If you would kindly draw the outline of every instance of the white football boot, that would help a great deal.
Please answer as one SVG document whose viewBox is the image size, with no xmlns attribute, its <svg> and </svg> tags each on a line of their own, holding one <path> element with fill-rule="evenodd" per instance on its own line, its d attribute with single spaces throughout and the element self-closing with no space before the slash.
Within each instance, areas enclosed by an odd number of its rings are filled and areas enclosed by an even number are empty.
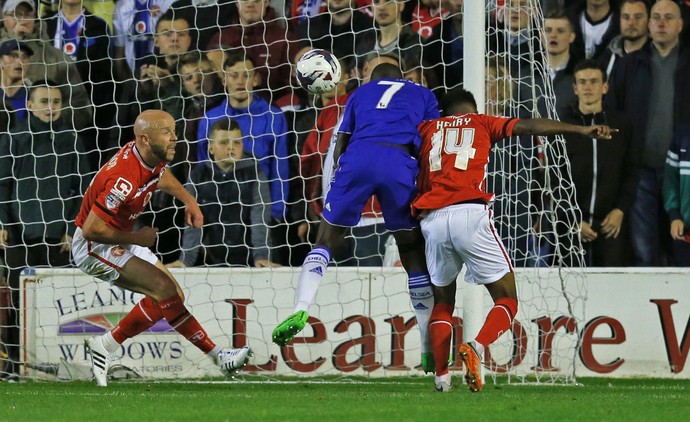
<svg viewBox="0 0 690 422">
<path fill-rule="evenodd" d="M 85 340 L 85 346 L 89 352 L 91 359 L 91 368 L 96 384 L 100 387 L 107 387 L 107 377 L 111 359 L 110 355 L 103 344 L 100 336 L 95 336 Z"/>
<path fill-rule="evenodd" d="M 452 381 L 450 372 L 441 376 L 435 377 L 435 392 L 450 392 L 452 388 Z"/>
<path fill-rule="evenodd" d="M 233 377 L 239 372 L 239 370 L 247 364 L 250 356 L 252 356 L 252 352 L 248 345 L 238 349 L 228 348 L 222 348 L 217 354 L 216 361 L 221 370 L 226 376 Z"/>
</svg>

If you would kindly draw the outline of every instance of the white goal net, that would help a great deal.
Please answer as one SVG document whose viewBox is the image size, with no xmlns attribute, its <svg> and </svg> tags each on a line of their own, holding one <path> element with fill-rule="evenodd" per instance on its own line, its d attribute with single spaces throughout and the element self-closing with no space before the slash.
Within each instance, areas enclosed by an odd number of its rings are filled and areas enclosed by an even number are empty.
<svg viewBox="0 0 690 422">
<path fill-rule="evenodd" d="M 18 4 L 3 29 L 2 68 L 6 111 L 0 115 L 0 213 L 7 271 L 0 285 L 0 373 L 9 376 L 67 379 L 89 378 L 83 338 L 112 328 L 139 298 L 71 269 L 69 253 L 64 246 L 73 232 L 81 196 L 96 170 L 133 137 L 133 120 L 143 109 L 164 109 L 175 118 L 179 140 L 170 171 L 198 197 L 206 221 L 201 231 L 185 228 L 183 206 L 161 192 L 154 195 L 139 222 L 161 230 L 154 250 L 164 263 L 187 269 L 173 270 L 187 297 L 187 305 L 218 343 L 251 344 L 257 354 L 248 372 L 266 375 L 379 375 L 420 374 L 420 348 L 404 275 L 399 269 L 382 267 L 389 237 L 374 203 L 364 208 L 362 223 L 350 232 L 346 249 L 335 254 L 335 266 L 319 291 L 308 328 L 291 346 L 280 348 L 270 342 L 272 328 L 290 311 L 299 268 L 315 237 L 323 192 L 323 164 L 344 97 L 365 78 L 375 56 L 398 57 L 406 77 L 429 86 L 439 95 L 462 83 L 463 66 L 473 60 L 484 64 L 484 93 L 486 114 L 555 118 L 555 98 L 541 43 L 542 10 L 539 0 L 467 1 L 464 10 L 480 7 L 487 19 L 484 51 L 463 42 L 462 0 L 410 2 L 398 1 L 270 1 L 118 0 L 113 7 L 109 2 L 85 1 L 85 14 L 53 3 L 35 7 L 32 0 Z M 495 221 L 518 272 L 520 310 L 513 330 L 492 345 L 486 361 L 493 374 L 520 381 L 573 382 L 585 300 L 578 216 L 563 139 L 513 138 L 495 147 L 488 187 L 496 193 Z M 195 377 L 220 374 L 189 344 L 162 322 L 121 348 L 116 377 Z M 343 66 L 343 78 L 336 91 L 315 97 L 298 86 L 291 63 L 309 47 L 334 51 Z M 230 168 L 213 161 L 229 152 L 214 148 L 215 137 L 229 117 L 240 126 L 244 155 Z M 458 305 L 454 347 L 460 344 L 464 306 Z M 49 111 L 56 87 L 60 94 L 62 112 Z M 488 295 L 480 306 L 482 319 L 490 307 Z"/>
</svg>

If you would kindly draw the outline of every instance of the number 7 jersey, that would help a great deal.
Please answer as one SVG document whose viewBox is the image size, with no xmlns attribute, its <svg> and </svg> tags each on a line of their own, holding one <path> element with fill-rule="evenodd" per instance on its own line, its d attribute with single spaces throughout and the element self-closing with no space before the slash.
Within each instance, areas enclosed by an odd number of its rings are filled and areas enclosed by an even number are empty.
<svg viewBox="0 0 690 422">
<path fill-rule="evenodd" d="M 355 90 L 348 99 L 338 133 L 344 133 L 351 134 L 350 145 L 362 142 L 369 142 L 412 146 L 415 157 L 419 148 L 420 135 L 417 129 L 418 125 L 425 120 L 439 118 L 439 114 L 437 101 L 433 93 L 428 89 L 410 81 L 384 78 L 368 82 Z"/>
<path fill-rule="evenodd" d="M 493 193 L 487 192 L 485 183 L 491 145 L 513 134 L 513 128 L 519 119 L 478 114 L 465 114 L 445 117 L 426 121 L 418 126 L 422 139 L 420 155 L 420 172 L 418 178 L 418 194 L 412 205 L 413 214 L 417 215 L 424 210 L 432 210 L 467 201 L 481 201 L 487 203 L 493 202 Z"/>
</svg>

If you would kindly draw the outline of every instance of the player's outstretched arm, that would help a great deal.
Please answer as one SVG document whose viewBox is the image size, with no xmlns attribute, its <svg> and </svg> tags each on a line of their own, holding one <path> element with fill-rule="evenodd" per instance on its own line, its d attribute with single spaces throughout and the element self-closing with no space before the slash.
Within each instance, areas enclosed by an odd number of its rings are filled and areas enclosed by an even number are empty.
<svg viewBox="0 0 690 422">
<path fill-rule="evenodd" d="M 158 187 L 162 191 L 171 195 L 185 204 L 185 220 L 187 225 L 194 228 L 200 228 L 203 224 L 203 215 L 196 200 L 172 174 L 168 171 L 165 171 L 161 177 Z"/>
<path fill-rule="evenodd" d="M 524 135 L 541 135 L 545 136 L 570 133 L 577 134 L 592 138 L 605 139 L 611 139 L 613 133 L 619 131 L 604 125 L 580 126 L 549 119 L 544 119 L 538 118 L 536 119 L 521 119 L 515 125 L 513 131 L 513 135 L 517 136 Z"/>
<path fill-rule="evenodd" d="M 136 232 L 128 232 L 117 230 L 110 226 L 97 214 L 91 211 L 87 217 L 82 227 L 83 235 L 86 240 L 104 244 L 133 244 L 148 247 L 153 246 L 156 240 L 158 229 L 150 227 L 144 227 L 140 230 Z"/>
</svg>

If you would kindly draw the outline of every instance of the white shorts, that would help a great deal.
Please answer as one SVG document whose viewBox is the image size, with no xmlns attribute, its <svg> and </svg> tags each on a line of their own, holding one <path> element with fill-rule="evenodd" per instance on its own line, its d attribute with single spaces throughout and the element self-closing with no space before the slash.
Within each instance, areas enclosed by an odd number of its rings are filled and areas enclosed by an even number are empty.
<svg viewBox="0 0 690 422">
<path fill-rule="evenodd" d="M 87 241 L 84 237 L 81 229 L 77 228 L 73 237 L 72 249 L 73 259 L 75 263 L 81 270 L 87 274 L 105 281 L 113 282 L 120 276 L 119 271 L 131 258 L 135 256 L 151 264 L 155 265 L 158 259 L 150 249 L 136 245 L 110 245 Z"/>
<path fill-rule="evenodd" d="M 487 205 L 473 204 L 457 204 L 433 211 L 421 221 L 421 229 L 425 239 L 426 258 L 431 280 L 435 286 L 444 287 L 455 281 L 464 264 L 468 265 L 464 281 L 473 284 L 489 284 L 497 281 L 513 269 L 509 257 L 494 227 L 492 210 Z"/>
</svg>

